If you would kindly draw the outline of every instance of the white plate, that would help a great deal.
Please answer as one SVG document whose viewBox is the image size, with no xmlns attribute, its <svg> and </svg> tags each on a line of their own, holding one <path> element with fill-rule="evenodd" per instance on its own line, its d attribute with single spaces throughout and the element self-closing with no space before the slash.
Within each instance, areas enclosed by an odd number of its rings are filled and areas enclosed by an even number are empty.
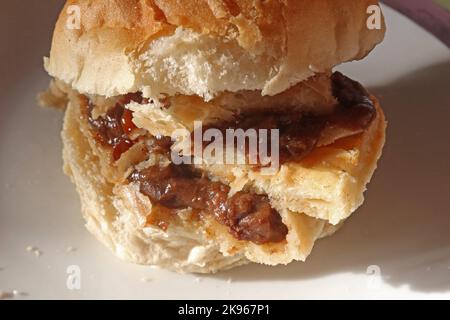
<svg viewBox="0 0 450 320">
<path fill-rule="evenodd" d="M 366 60 L 343 67 L 345 72 L 368 86 L 380 97 L 389 121 L 388 142 L 377 172 L 367 194 L 367 201 L 335 236 L 318 242 L 308 261 L 275 268 L 251 265 L 210 276 L 181 275 L 126 263 L 117 259 L 85 230 L 80 212 L 80 204 L 74 187 L 62 171 L 60 132 L 62 115 L 59 111 L 39 109 L 35 102 L 35 94 L 46 87 L 48 79 L 41 67 L 41 56 L 47 55 L 53 22 L 59 9 L 58 1 L 9 1 L 2 5 L 0 28 L 2 43 L 0 54 L 1 76 L 0 111 L 0 290 L 18 290 L 29 294 L 25 298 L 71 298 L 222 299 L 266 298 L 271 299 L 338 298 L 450 298 L 450 51 L 436 39 L 407 19 L 390 9 L 385 10 L 389 27 L 386 41 Z M 81 290 L 68 290 L 66 269 L 71 265 L 79 266 L 81 271 Z M 42 250 L 42 256 L 38 258 L 25 250 L 30 244 Z M 65 252 L 68 246 L 76 248 L 75 252 Z"/>
</svg>

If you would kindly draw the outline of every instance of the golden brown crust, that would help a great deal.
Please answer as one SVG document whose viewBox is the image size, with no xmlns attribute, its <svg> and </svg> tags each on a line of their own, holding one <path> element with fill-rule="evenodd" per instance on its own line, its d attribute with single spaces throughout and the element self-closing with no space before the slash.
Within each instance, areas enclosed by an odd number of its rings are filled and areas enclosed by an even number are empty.
<svg viewBox="0 0 450 320">
<path fill-rule="evenodd" d="M 252 0 L 191 0 L 187 1 L 171 0 L 72 0 L 67 2 L 56 25 L 50 57 L 46 64 L 47 69 L 51 75 L 71 85 L 80 92 L 110 96 L 136 91 L 146 91 L 153 90 L 152 94 L 169 93 L 197 94 L 209 98 L 222 91 L 231 91 L 260 89 L 265 94 L 276 94 L 320 71 L 325 71 L 343 62 L 364 57 L 384 37 L 384 27 L 380 30 L 369 30 L 366 26 L 367 6 L 379 3 L 375 0 L 348 1 L 344 0 L 270 0 L 266 1 Z M 183 78 L 183 83 L 171 78 L 170 71 L 158 66 L 157 74 L 152 74 L 148 69 L 148 63 L 154 63 L 158 58 L 173 58 L 188 41 L 189 35 L 184 34 L 172 40 L 176 48 L 172 51 L 164 51 L 160 57 L 149 49 L 154 42 L 174 35 L 177 28 L 190 31 L 200 37 L 182 54 L 197 52 L 201 55 L 199 65 L 209 64 L 214 72 L 212 76 L 197 69 L 190 73 L 185 65 L 178 65 L 177 73 Z M 74 5 L 79 6 L 81 17 L 80 30 L 68 28 L 67 22 L 71 20 L 73 12 L 67 9 Z M 244 81 L 237 74 L 242 69 L 252 80 Z M 200 89 L 187 80 L 194 82 L 207 81 Z M 220 60 L 223 54 L 231 54 L 227 63 Z M 217 55 L 211 54 L 211 48 L 217 48 Z M 263 72 L 259 70 L 262 65 L 268 68 Z M 245 56 L 247 60 L 239 61 L 240 56 Z M 240 67 L 233 70 L 233 63 Z M 221 78 L 221 72 L 229 73 Z M 143 61 L 142 54 L 147 54 Z"/>
</svg>

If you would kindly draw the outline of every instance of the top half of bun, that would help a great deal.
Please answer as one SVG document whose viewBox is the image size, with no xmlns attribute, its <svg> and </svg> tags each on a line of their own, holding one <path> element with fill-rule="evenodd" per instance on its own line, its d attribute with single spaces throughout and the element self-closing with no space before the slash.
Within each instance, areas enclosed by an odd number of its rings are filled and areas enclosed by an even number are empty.
<svg viewBox="0 0 450 320">
<path fill-rule="evenodd" d="M 376 0 L 185 0 L 68 0 L 60 15 L 54 33 L 50 57 L 45 59 L 45 66 L 50 75 L 64 82 L 82 93 L 106 96 L 113 96 L 141 90 L 147 96 L 184 94 L 201 96 L 207 101 L 223 91 L 261 90 L 263 95 L 275 95 L 317 73 L 326 71 L 343 62 L 363 58 L 383 39 L 385 31 L 384 20 L 381 16 L 381 29 L 368 29 L 368 7 L 379 4 Z"/>
</svg>

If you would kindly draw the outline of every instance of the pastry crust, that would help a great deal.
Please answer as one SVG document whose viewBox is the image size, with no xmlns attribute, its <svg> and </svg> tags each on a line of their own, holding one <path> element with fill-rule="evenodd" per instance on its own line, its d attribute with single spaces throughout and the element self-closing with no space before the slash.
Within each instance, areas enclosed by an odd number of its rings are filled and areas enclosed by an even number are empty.
<svg viewBox="0 0 450 320">
<path fill-rule="evenodd" d="M 214 160 L 202 159 L 203 164 L 197 167 L 230 186 L 233 194 L 246 188 L 260 194 L 267 194 L 276 208 L 280 210 L 287 208 L 294 212 L 301 212 L 311 217 L 321 219 L 335 225 L 349 217 L 363 202 L 363 192 L 374 171 L 384 143 L 385 120 L 383 112 L 376 98 L 371 96 L 378 115 L 373 124 L 362 135 L 338 129 L 328 132 L 319 141 L 318 146 L 307 158 L 300 162 L 290 162 L 283 164 L 276 173 L 266 174 L 249 165 L 217 165 Z M 330 78 L 325 74 L 321 74 L 299 84 L 284 93 L 271 97 L 263 97 L 257 92 L 240 92 L 238 96 L 234 94 L 222 95 L 208 103 L 197 97 L 187 96 L 172 97 L 170 108 L 164 108 L 158 103 L 143 104 L 131 103 L 126 107 L 133 111 L 133 123 L 154 135 L 171 136 L 177 129 L 185 133 L 176 135 L 176 150 L 190 151 L 191 133 L 194 129 L 194 121 L 201 121 L 203 125 L 213 124 L 228 119 L 237 113 L 250 109 L 248 116 L 265 109 L 289 110 L 295 117 L 295 110 L 318 114 L 331 112 L 337 102 L 331 93 Z"/>
<path fill-rule="evenodd" d="M 111 96 L 141 91 L 147 96 L 172 95 L 176 94 L 197 95 L 208 101 L 223 91 L 262 90 L 262 95 L 273 95 L 281 92 L 319 72 L 325 72 L 344 62 L 363 58 L 383 39 L 385 31 L 384 20 L 381 29 L 370 30 L 367 26 L 367 7 L 379 4 L 376 0 L 349 1 L 345 0 L 236 0 L 232 1 L 212 0 L 116 0 L 69 0 L 62 12 L 55 29 L 50 57 L 44 63 L 50 75 L 61 80 L 82 93 Z"/>
</svg>

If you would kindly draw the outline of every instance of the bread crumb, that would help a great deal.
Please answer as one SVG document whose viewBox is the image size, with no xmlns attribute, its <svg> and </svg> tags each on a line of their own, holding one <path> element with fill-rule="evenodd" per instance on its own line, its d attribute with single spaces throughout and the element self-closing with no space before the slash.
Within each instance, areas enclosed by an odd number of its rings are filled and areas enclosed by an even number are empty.
<svg viewBox="0 0 450 320">
<path fill-rule="evenodd" d="M 0 291 L 0 300 L 8 299 L 12 299 L 14 296 L 15 295 L 11 292 Z"/>
<path fill-rule="evenodd" d="M 0 300 L 8 299 L 12 299 L 16 297 L 20 297 L 27 296 L 28 294 L 24 292 L 18 291 L 20 290 L 13 290 L 9 292 L 0 290 Z"/>
<path fill-rule="evenodd" d="M 32 253 L 37 257 L 40 257 L 43 253 L 42 251 L 37 248 L 38 247 L 32 246 L 31 245 L 26 247 L 26 251 Z"/>
<path fill-rule="evenodd" d="M 228 278 L 227 281 L 228 284 L 231 284 L 232 282 L 232 278 Z"/>
<path fill-rule="evenodd" d="M 197 277 L 194 279 L 195 284 L 196 283 L 199 283 L 203 280 L 201 278 Z"/>
<path fill-rule="evenodd" d="M 66 249 L 66 253 L 71 253 L 76 251 L 77 249 L 71 246 L 68 246 Z"/>
<path fill-rule="evenodd" d="M 141 280 L 141 282 L 148 283 L 148 282 L 152 282 L 154 280 L 148 277 L 142 277 Z"/>
<path fill-rule="evenodd" d="M 15 297 L 23 296 L 27 296 L 29 295 L 25 292 L 22 292 L 18 290 L 13 290 L 12 293 Z"/>
</svg>

